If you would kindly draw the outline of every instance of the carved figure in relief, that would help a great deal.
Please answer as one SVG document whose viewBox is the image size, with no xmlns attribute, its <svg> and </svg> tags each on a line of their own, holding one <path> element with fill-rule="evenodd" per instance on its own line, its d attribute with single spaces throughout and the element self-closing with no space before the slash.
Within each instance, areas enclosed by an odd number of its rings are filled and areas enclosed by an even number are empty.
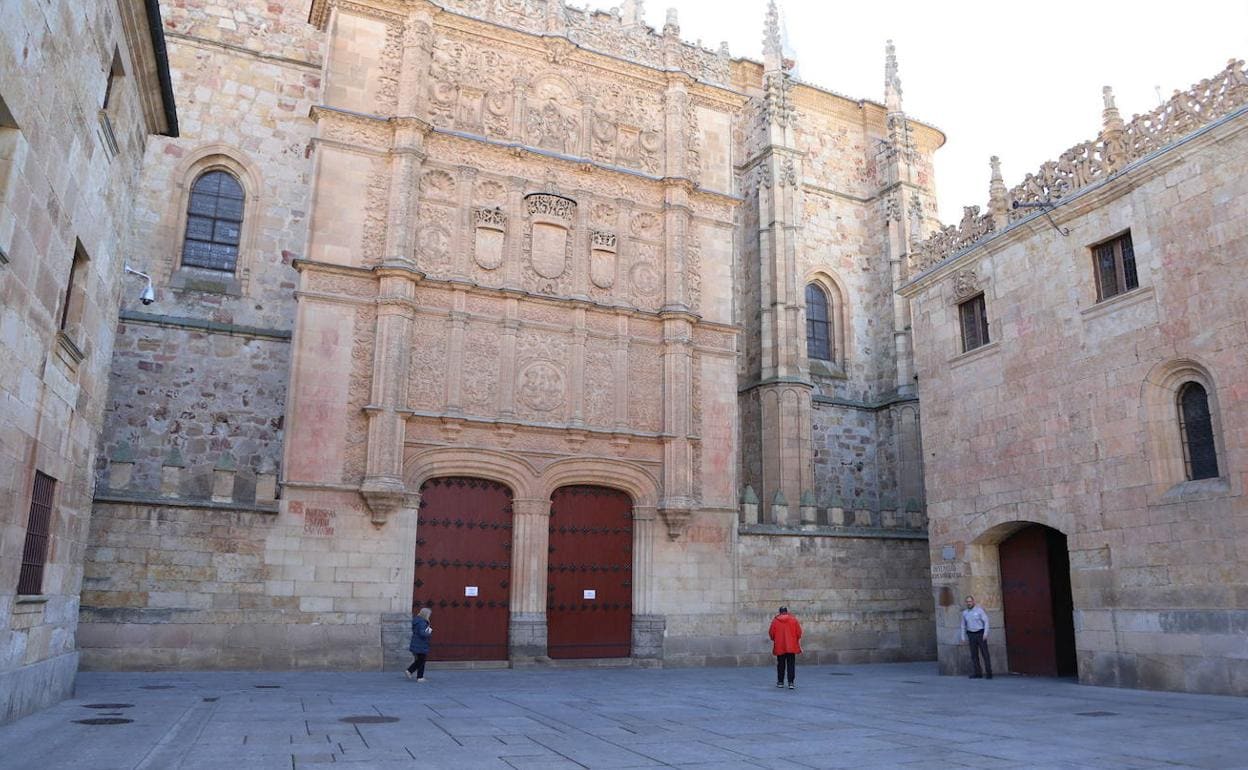
<svg viewBox="0 0 1248 770">
<path fill-rule="evenodd" d="M 522 369 L 519 375 L 519 401 L 537 411 L 547 412 L 555 410 L 562 405 L 564 398 L 564 377 L 559 367 L 553 362 L 541 360 L 530 363 Z"/>
</svg>

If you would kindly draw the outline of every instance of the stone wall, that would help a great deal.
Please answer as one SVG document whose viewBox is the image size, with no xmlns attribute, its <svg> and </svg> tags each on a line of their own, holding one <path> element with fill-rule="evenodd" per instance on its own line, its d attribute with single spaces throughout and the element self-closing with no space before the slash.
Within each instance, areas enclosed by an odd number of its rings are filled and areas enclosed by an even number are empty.
<svg viewBox="0 0 1248 770">
<path fill-rule="evenodd" d="M 803 533 L 771 531 L 758 527 L 744 529 L 734 540 L 735 563 L 731 604 L 695 615 L 691 606 L 672 606 L 666 614 L 668 634 L 664 644 L 664 665 L 764 665 L 774 660 L 766 630 L 778 607 L 785 604 L 803 623 L 803 663 L 866 663 L 933 659 L 935 647 L 926 540 L 922 534 L 860 535 L 835 534 L 831 527 L 812 527 Z"/>
<path fill-rule="evenodd" d="M 0 44 L 0 188 L 0 434 L 0 723 L 57 701 L 72 692 L 77 660 L 75 638 L 83 553 L 92 493 L 91 479 L 119 294 L 142 288 L 124 281 L 125 219 L 150 133 L 177 131 L 176 118 L 165 107 L 155 73 L 165 65 L 147 28 L 142 2 L 91 4 L 21 1 L 5 4 Z M 41 581 L 17 595 L 37 471 L 53 479 L 45 559 Z"/>
<path fill-rule="evenodd" d="M 1003 623 L 997 544 L 1026 522 L 1042 523 L 1067 535 L 1080 682 L 1095 684 L 1234 694 L 1248 694 L 1248 637 L 1244 636 L 1248 570 L 1243 547 L 1248 521 L 1245 468 L 1248 463 L 1248 352 L 1244 334 L 1248 299 L 1241 262 L 1248 247 L 1248 113 L 1242 108 L 1073 193 L 1052 211 L 1055 226 L 1038 213 L 933 266 L 904 289 L 913 299 L 924 421 L 929 514 L 941 668 L 948 673 L 968 668 L 957 638 L 958 598 L 974 592 L 998 627 Z M 1185 469 L 1175 392 L 1189 380 L 1205 385 L 1213 414 L 1219 476 L 1192 481 Z M 1091 246 L 1126 232 L 1131 234 L 1139 286 L 1099 300 Z M 967 354 L 960 347 L 957 303 L 981 290 L 985 299 L 992 343 Z M 993 633 L 993 652 L 1002 668 L 1009 665 L 1004 633 Z"/>
</svg>

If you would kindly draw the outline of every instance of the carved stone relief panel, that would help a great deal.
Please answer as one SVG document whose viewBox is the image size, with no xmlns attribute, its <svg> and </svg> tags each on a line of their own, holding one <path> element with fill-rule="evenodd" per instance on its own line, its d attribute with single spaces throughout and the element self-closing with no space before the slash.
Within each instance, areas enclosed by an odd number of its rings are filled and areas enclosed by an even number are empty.
<svg viewBox="0 0 1248 770">
<path fill-rule="evenodd" d="M 512 113 L 514 80 L 520 69 L 518 58 L 495 48 L 487 48 L 460 38 L 451 32 L 437 36 L 431 58 L 429 75 L 430 119 L 435 126 L 502 138 L 512 136 L 511 117 Z"/>
<path fill-rule="evenodd" d="M 974 268 L 968 268 L 956 273 L 953 278 L 953 288 L 956 301 L 961 301 L 973 295 L 977 294 L 980 290 L 980 280 Z"/>
<path fill-rule="evenodd" d="M 447 205 L 425 202 L 420 205 L 417 215 L 418 219 L 417 241 L 416 245 L 417 263 L 422 269 L 435 274 L 445 272 L 450 266 L 450 252 L 454 225 L 453 208 Z"/>
<path fill-rule="evenodd" d="M 658 397 L 662 390 L 662 369 L 661 348 L 657 345 L 642 344 L 634 342 L 629 347 L 629 386 L 628 390 L 629 402 L 629 424 L 639 431 L 656 432 L 662 430 L 662 399 Z"/>
<path fill-rule="evenodd" d="M 446 402 L 446 390 L 442 376 L 430 377 L 429 372 L 447 372 L 446 320 L 435 316 L 417 316 L 412 325 L 412 367 L 408 377 L 407 396 L 408 407 L 420 412 L 441 412 Z"/>
<path fill-rule="evenodd" d="M 584 377 L 585 381 L 585 403 L 584 418 L 587 424 L 595 427 L 610 428 L 614 422 L 614 411 L 615 377 L 613 369 L 615 354 L 615 341 L 592 336 L 587 339 L 585 351 Z"/>
<path fill-rule="evenodd" d="M 568 380 L 565 370 L 567 355 L 567 339 L 565 335 L 545 330 L 522 329 L 517 338 L 517 351 L 515 377 L 515 389 L 518 415 L 528 419 L 550 422 L 561 422 L 565 419 L 564 408 L 568 400 L 567 386 Z"/>
<path fill-rule="evenodd" d="M 581 149 L 581 103 L 577 90 L 560 75 L 547 74 L 538 78 L 533 84 L 525 104 L 525 119 L 523 140 L 526 144 L 568 154 L 578 154 Z"/>
<path fill-rule="evenodd" d="M 497 412 L 498 387 L 500 372 L 500 360 L 499 351 L 500 331 L 497 323 L 472 318 L 465 329 L 463 375 L 463 407 L 468 414 L 492 416 Z"/>
</svg>

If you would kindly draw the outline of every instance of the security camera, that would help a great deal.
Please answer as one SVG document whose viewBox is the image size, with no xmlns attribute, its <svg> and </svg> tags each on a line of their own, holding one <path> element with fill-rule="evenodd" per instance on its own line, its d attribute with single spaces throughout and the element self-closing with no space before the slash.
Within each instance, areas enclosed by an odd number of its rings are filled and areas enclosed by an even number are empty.
<svg viewBox="0 0 1248 770">
<path fill-rule="evenodd" d="M 155 293 L 151 277 L 147 274 L 132 268 L 126 264 L 124 273 L 136 275 L 146 280 L 146 284 L 139 297 L 141 303 L 146 306 L 153 304 L 156 299 Z"/>
</svg>

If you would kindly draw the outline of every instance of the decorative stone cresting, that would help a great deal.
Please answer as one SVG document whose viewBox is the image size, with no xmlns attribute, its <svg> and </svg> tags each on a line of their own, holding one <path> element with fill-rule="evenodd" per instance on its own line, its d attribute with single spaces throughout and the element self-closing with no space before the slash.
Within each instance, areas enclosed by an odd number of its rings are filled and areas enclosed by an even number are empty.
<svg viewBox="0 0 1248 770">
<path fill-rule="evenodd" d="M 1104 106 L 1102 131 L 1096 139 L 1078 144 L 1062 153 L 1057 160 L 1044 162 L 1037 172 L 1028 174 L 1004 196 L 991 189 L 990 212 L 981 215 L 978 206 L 965 207 L 960 224 L 941 228 L 915 247 L 910 256 L 912 270 L 923 270 L 953 254 L 966 249 L 985 237 L 1032 213 L 1030 208 L 1010 209 L 1011 203 L 1046 203 L 1056 201 L 1118 172 L 1133 162 L 1248 104 L 1248 79 L 1243 60 L 1231 60 L 1225 69 L 1212 78 L 1203 80 L 1184 91 L 1178 91 L 1163 105 L 1124 124 L 1109 86 L 1103 89 Z M 999 167 L 993 158 L 993 187 L 999 180 Z"/>
</svg>

